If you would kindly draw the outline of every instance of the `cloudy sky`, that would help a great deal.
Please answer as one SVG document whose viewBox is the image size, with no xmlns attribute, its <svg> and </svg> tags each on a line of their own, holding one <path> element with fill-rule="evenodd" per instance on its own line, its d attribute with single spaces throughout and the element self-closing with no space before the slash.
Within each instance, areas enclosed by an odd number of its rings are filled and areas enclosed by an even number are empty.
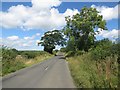
<svg viewBox="0 0 120 90">
<path fill-rule="evenodd" d="M 2 37 L 0 37 L 0 43 L 8 46 L 11 47 L 15 48 L 19 50 L 41 50 L 44 48 L 40 46 L 37 46 L 36 44 L 40 39 L 44 32 L 55 29 L 62 29 L 65 25 L 66 24 L 65 19 L 66 16 L 71 16 L 79 12 L 83 6 L 98 8 L 96 9 L 100 12 L 99 14 L 103 15 L 103 18 L 107 21 L 107 25 L 108 31 L 103 31 L 99 33 L 101 34 L 96 35 L 97 39 L 98 40 L 104 38 L 108 38 L 114 41 L 114 39 L 118 37 L 118 3 L 104 2 L 105 3 L 99 2 L 75 2 L 62 2 L 58 0 L 33 0 L 30 2 L 3 2 L 2 5 L 2 9 L 0 12 L 0 21 L 0 26 L 2 33 Z M 2 42 L 1 40 L 2 38 Z"/>
</svg>

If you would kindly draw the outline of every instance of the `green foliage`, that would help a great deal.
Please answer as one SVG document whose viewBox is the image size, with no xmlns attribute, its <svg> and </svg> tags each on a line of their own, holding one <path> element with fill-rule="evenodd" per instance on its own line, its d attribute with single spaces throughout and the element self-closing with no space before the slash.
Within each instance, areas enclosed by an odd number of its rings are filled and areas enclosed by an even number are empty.
<svg viewBox="0 0 120 90">
<path fill-rule="evenodd" d="M 0 62 L 2 65 L 2 72 L 1 71 L 0 74 L 2 73 L 2 77 L 3 76 L 8 74 L 12 72 L 14 72 L 22 68 L 27 67 L 26 62 L 30 60 L 34 60 L 32 61 L 33 65 L 35 61 L 36 64 L 39 60 L 42 60 L 40 59 L 37 61 L 35 58 L 40 56 L 42 59 L 44 55 L 44 59 L 49 57 L 50 54 L 46 53 L 48 52 L 40 51 L 17 51 L 16 49 L 8 48 L 7 46 L 3 46 L 0 48 L 2 51 L 2 63 L 0 60 Z M 17 57 L 20 56 L 19 58 Z"/>
<path fill-rule="evenodd" d="M 57 50 L 53 50 L 57 53 L 59 50 L 55 49 Z"/>
<path fill-rule="evenodd" d="M 0 47 L 2 48 L 2 75 L 9 74 L 7 73 L 13 72 L 24 67 L 25 67 L 24 63 L 20 61 L 16 61 L 16 57 L 18 53 L 19 52 L 15 49 L 12 49 L 5 46 Z"/>
<path fill-rule="evenodd" d="M 17 60 L 13 61 L 12 60 L 9 62 L 2 62 L 2 76 L 3 76 L 9 73 L 14 72 L 20 69 L 25 67 L 25 64 L 21 61 L 15 61 Z"/>
<path fill-rule="evenodd" d="M 8 48 L 5 46 L 3 46 L 2 49 L 2 61 L 4 62 L 5 61 L 9 61 L 13 59 L 14 60 L 16 58 L 17 54 L 16 52 L 18 51 L 13 49 Z"/>
<path fill-rule="evenodd" d="M 33 58 L 35 58 L 37 55 L 35 53 L 29 52 L 23 52 L 22 55 L 25 55 L 28 59 Z"/>
<path fill-rule="evenodd" d="M 83 51 L 68 51 L 65 55 L 65 57 L 70 57 L 82 55 L 86 52 Z"/>
<path fill-rule="evenodd" d="M 92 54 L 91 53 L 93 60 L 97 60 L 97 61 L 101 60 L 105 60 L 107 56 L 108 58 L 109 56 L 112 57 L 115 55 L 117 55 L 118 51 L 116 44 L 112 43 L 111 41 L 107 39 L 102 39 L 104 40 L 96 41 L 94 46 L 95 46 L 91 52 Z"/>
<path fill-rule="evenodd" d="M 57 50 L 53 50 L 53 54 L 56 56 L 58 51 L 60 50 L 55 49 Z"/>
<path fill-rule="evenodd" d="M 66 47 L 62 48 L 59 50 L 62 52 L 66 52 Z"/>
<path fill-rule="evenodd" d="M 76 54 L 76 56 L 85 54 L 85 51 L 76 51 L 75 56 Z"/>
<path fill-rule="evenodd" d="M 93 89 L 100 88 L 117 88 L 118 82 L 118 67 L 117 58 L 119 57 L 118 55 L 119 53 L 118 48 L 120 45 L 119 43 L 112 43 L 110 40 L 106 39 L 102 39 L 104 40 L 97 41 L 94 43 L 94 47 L 88 52 L 78 51 L 74 52 L 75 54 L 74 56 L 70 57 L 68 57 L 69 66 L 71 71 L 71 73 L 75 82 L 77 87 L 84 88 L 95 88 Z"/>
<path fill-rule="evenodd" d="M 74 51 L 70 51 L 66 53 L 65 57 L 71 57 L 75 55 L 75 52 Z"/>
<path fill-rule="evenodd" d="M 64 34 L 67 36 L 67 40 L 68 39 L 66 48 L 62 50 L 67 52 L 65 56 L 67 57 L 69 64 L 70 70 L 77 87 L 84 88 L 116 88 L 118 84 L 118 77 L 117 79 L 118 71 L 118 63 L 116 62 L 120 62 L 120 43 L 112 43 L 112 41 L 105 39 L 99 41 L 95 41 L 95 37 L 96 33 L 99 33 L 99 31 L 97 31 L 97 28 L 101 28 L 101 30 L 107 30 L 106 25 L 106 21 L 102 19 L 104 17 L 98 14 L 99 12 L 94 8 L 90 8 L 84 7 L 79 13 L 71 17 L 69 16 L 65 18 L 67 23 L 63 30 Z"/>
<path fill-rule="evenodd" d="M 117 54 L 119 59 L 120 57 L 120 41 L 119 43 L 113 44 L 112 48 L 111 49 L 112 55 Z"/>
<path fill-rule="evenodd" d="M 39 45 L 40 43 L 42 47 L 43 45 L 44 47 L 44 51 L 48 52 L 52 54 L 53 48 L 54 50 L 56 45 L 61 45 L 62 46 L 66 43 L 64 42 L 65 40 L 63 37 L 62 33 L 58 30 L 52 30 L 54 31 L 49 31 L 45 33 L 43 37 L 41 37 L 41 41 L 44 41 L 37 44 Z"/>
<path fill-rule="evenodd" d="M 71 36 L 69 42 L 68 40 L 66 50 L 67 52 L 70 51 L 76 51 L 76 49 L 75 38 L 72 36 Z"/>
<path fill-rule="evenodd" d="M 67 45 L 68 50 L 72 49 L 75 50 L 83 50 L 88 51 L 89 47 L 90 49 L 92 44 L 93 45 L 94 44 L 95 36 L 95 32 L 99 32 L 94 30 L 96 28 L 100 28 L 104 30 L 106 30 L 106 26 L 105 28 L 106 22 L 101 15 L 97 14 L 100 13 L 94 8 L 90 8 L 84 7 L 80 12 L 72 17 L 68 16 L 67 18 L 66 16 L 66 20 L 67 24 L 63 30 L 64 33 L 68 38 L 69 39 Z"/>
<path fill-rule="evenodd" d="M 26 58 L 31 59 L 32 59 L 39 55 L 43 54 L 43 52 L 37 51 L 21 51 L 20 54 L 21 55 Z"/>
<path fill-rule="evenodd" d="M 72 76 L 77 87 L 80 88 L 92 88 L 96 89 L 101 88 L 117 88 L 118 82 L 118 66 L 117 62 L 116 57 L 110 58 L 111 63 L 112 61 L 109 73 L 109 75 L 107 75 L 107 71 L 106 66 L 107 68 L 107 62 L 101 61 L 101 63 L 96 63 L 91 56 L 91 52 L 87 53 L 84 53 L 86 54 L 76 56 L 70 57 L 67 59 L 71 73 Z M 106 59 L 107 61 L 107 58 Z M 113 61 L 115 62 L 112 62 Z M 110 78 L 107 78 L 108 77 Z"/>
</svg>

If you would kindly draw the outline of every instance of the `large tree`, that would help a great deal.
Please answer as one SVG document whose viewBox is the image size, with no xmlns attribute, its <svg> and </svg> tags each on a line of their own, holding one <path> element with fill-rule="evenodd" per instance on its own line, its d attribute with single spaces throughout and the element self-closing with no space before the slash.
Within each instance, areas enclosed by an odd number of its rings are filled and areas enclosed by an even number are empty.
<svg viewBox="0 0 120 90">
<path fill-rule="evenodd" d="M 83 50 L 88 51 L 88 50 L 94 42 L 95 38 L 95 35 L 97 31 L 98 33 L 97 29 L 100 28 L 104 30 L 107 30 L 106 25 L 106 21 L 104 20 L 103 19 L 102 15 L 99 15 L 99 12 L 94 8 L 89 8 L 85 7 L 83 8 L 82 8 L 80 12 L 75 15 L 74 14 L 71 18 L 70 16 L 66 17 L 66 23 L 67 21 L 66 25 L 67 24 L 63 30 L 65 35 L 68 37 L 68 42 L 72 42 L 73 45 L 75 45 L 76 50 Z M 67 47 L 71 47 L 68 45 L 71 43 L 68 43 Z"/>
<path fill-rule="evenodd" d="M 43 45 L 44 47 L 44 51 L 48 52 L 52 54 L 53 48 L 54 50 L 56 45 L 61 45 L 62 47 L 65 43 L 65 39 L 64 39 L 62 34 L 61 31 L 57 30 L 55 30 L 46 32 L 45 33 L 43 37 L 41 37 L 41 42 L 37 44 L 39 45 L 40 43 L 42 47 Z"/>
</svg>

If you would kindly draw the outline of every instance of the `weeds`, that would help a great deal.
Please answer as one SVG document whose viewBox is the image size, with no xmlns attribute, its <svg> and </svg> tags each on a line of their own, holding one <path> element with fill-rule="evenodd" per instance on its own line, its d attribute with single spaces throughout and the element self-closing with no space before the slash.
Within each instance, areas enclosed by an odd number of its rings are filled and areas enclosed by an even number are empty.
<svg viewBox="0 0 120 90">
<path fill-rule="evenodd" d="M 72 76 L 77 87 L 84 88 L 117 88 L 118 82 L 117 74 L 118 72 L 118 66 L 116 62 L 117 62 L 117 61 L 115 57 L 111 58 L 107 57 L 111 60 L 106 62 L 102 61 L 98 63 L 93 60 L 92 59 L 90 51 L 89 53 L 88 53 L 81 55 L 67 58 L 68 62 L 69 62 L 69 66 Z M 114 63 L 110 62 L 112 61 L 116 61 Z"/>
</svg>

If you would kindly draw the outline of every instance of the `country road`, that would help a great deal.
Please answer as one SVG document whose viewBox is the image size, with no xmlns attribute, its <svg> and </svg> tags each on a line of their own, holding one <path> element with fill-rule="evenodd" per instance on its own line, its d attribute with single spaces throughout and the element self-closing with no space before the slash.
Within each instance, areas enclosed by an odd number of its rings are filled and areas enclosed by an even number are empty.
<svg viewBox="0 0 120 90">
<path fill-rule="evenodd" d="M 14 73 L 4 77 L 2 81 L 2 87 L 5 88 L 75 88 L 74 84 L 73 83 L 67 63 L 64 59 L 62 55 L 57 55 L 59 56 L 56 56 L 50 59 L 38 64 L 34 65 L 31 67 L 26 68 L 18 71 Z"/>
</svg>

